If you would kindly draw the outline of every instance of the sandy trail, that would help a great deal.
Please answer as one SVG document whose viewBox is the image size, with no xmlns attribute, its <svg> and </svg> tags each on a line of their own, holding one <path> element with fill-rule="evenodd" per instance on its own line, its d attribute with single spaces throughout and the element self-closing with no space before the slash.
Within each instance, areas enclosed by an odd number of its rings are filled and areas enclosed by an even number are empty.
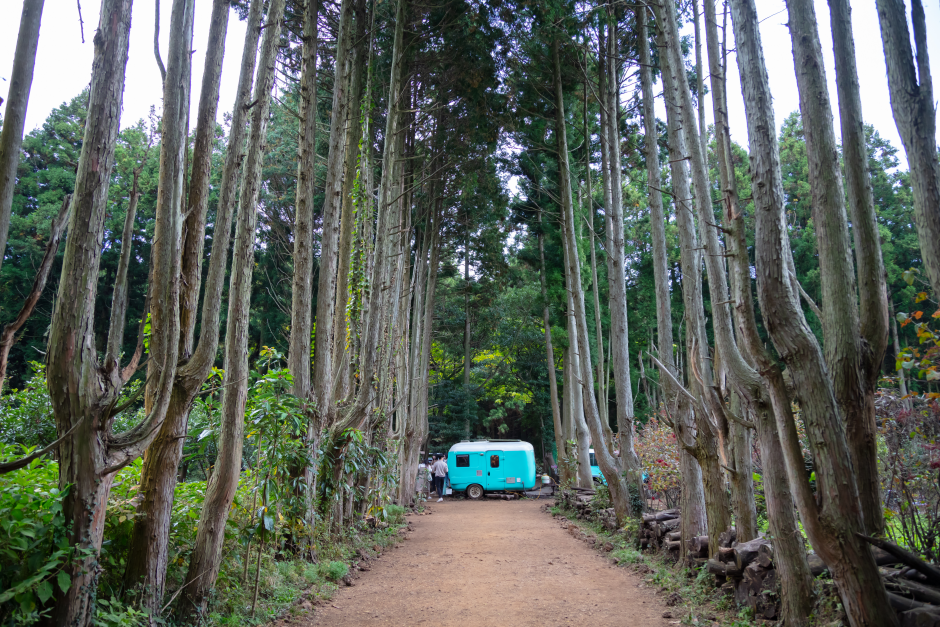
<svg viewBox="0 0 940 627">
<path fill-rule="evenodd" d="M 649 587 L 638 587 L 642 579 L 626 569 L 613 566 L 583 542 L 574 538 L 540 509 L 544 501 L 450 501 L 428 504 L 433 515 L 409 516 L 415 531 L 395 549 L 390 549 L 355 581 L 355 586 L 341 588 L 329 603 L 317 607 L 314 616 L 293 621 L 311 626 L 348 627 L 364 625 L 507 626 L 578 626 L 659 627 L 678 622 L 661 618 L 666 608 Z"/>
</svg>

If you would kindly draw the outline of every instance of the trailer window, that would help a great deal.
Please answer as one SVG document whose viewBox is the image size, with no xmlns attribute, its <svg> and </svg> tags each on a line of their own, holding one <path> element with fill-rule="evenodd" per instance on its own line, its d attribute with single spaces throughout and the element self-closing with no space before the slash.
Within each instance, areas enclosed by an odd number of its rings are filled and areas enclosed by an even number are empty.
<svg viewBox="0 0 940 627">
<path fill-rule="evenodd" d="M 465 455 L 456 455 L 456 467 L 469 467 L 469 454 Z"/>
<path fill-rule="evenodd" d="M 491 468 L 498 468 L 499 466 L 499 456 L 500 455 L 496 454 L 495 455 L 491 455 L 490 460 L 490 464 Z"/>
</svg>

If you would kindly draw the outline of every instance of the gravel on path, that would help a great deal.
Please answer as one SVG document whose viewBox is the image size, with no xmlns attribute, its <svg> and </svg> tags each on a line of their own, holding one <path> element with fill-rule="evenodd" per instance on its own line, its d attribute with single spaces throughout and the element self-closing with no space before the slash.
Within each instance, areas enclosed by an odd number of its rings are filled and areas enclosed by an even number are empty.
<svg viewBox="0 0 940 627">
<path fill-rule="evenodd" d="M 662 627 L 679 623 L 662 617 L 666 606 L 637 574 L 616 566 L 564 530 L 541 509 L 545 500 L 497 501 L 448 500 L 443 503 L 428 503 L 429 515 L 409 515 L 413 531 L 394 549 L 390 548 L 354 581 L 354 587 L 341 587 L 331 601 L 317 607 L 313 616 L 292 619 L 290 624 L 311 627 L 348 627 L 368 625 L 461 627 L 494 626 L 519 626 Z"/>
</svg>

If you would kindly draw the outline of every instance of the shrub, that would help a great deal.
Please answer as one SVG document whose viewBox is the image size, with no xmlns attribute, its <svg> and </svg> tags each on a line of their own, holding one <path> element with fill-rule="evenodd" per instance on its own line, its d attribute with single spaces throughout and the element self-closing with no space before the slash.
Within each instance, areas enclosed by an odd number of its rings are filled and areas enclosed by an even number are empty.
<svg viewBox="0 0 940 627">
<path fill-rule="evenodd" d="M 335 582 L 340 580 L 348 574 L 348 567 L 345 563 L 337 561 L 331 561 L 320 565 L 320 572 L 323 577 L 329 581 Z"/>
<path fill-rule="evenodd" d="M 47 603 L 55 596 L 68 590 L 71 582 L 68 574 L 62 571 L 62 566 L 69 560 L 71 552 L 67 536 L 67 529 L 62 512 L 62 500 L 65 493 L 58 489 L 58 464 L 36 459 L 24 469 L 0 475 L 0 591 L 0 624 L 30 624 L 49 612 Z M 14 459 L 28 452 L 17 446 L 0 445 L 0 459 Z"/>
</svg>

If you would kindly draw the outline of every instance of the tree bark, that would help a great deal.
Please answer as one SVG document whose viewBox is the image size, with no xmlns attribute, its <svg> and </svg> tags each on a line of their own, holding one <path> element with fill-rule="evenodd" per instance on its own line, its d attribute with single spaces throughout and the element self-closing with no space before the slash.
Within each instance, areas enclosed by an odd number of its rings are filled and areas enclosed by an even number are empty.
<svg viewBox="0 0 940 627">
<path fill-rule="evenodd" d="M 349 106 L 347 127 L 345 175 L 343 181 L 342 204 L 337 264 L 336 310 L 334 314 L 334 337 L 337 344 L 334 351 L 334 371 L 341 379 L 334 383 L 335 390 L 334 401 L 346 398 L 349 392 L 349 369 L 341 365 L 349 360 L 346 335 L 347 326 L 346 313 L 349 294 L 349 273 L 351 265 L 353 234 L 356 219 L 353 196 L 353 187 L 356 179 L 354 175 L 360 154 L 359 145 L 363 127 L 361 123 L 363 101 L 362 97 L 365 63 L 369 50 L 366 45 L 365 3 L 360 0 L 354 6 L 356 20 L 355 45 L 349 50 L 352 57 L 348 79 L 349 83 Z"/>
<path fill-rule="evenodd" d="M 937 157 L 936 114 L 928 51 L 925 15 L 921 0 L 912 0 L 911 22 L 916 50 L 912 51 L 904 0 L 876 0 L 887 70 L 890 99 L 895 120 L 909 162 L 914 203 L 914 212 L 917 231 L 925 272 L 935 294 L 940 294 L 940 188 L 940 164 Z"/>
<path fill-rule="evenodd" d="M 213 0 L 213 9 L 210 19 L 210 29 L 202 82 L 192 158 L 192 170 L 189 186 L 187 214 L 183 227 L 183 237 L 181 271 L 181 357 L 187 360 L 192 354 L 202 276 L 211 169 L 211 160 L 215 135 L 222 67 L 230 8 L 226 0 Z"/>
<path fill-rule="evenodd" d="M 6 246 L 11 215 L 13 195 L 16 182 L 16 175 L 25 125 L 25 118 L 33 78 L 44 0 L 24 0 L 21 16 L 2 128 L 0 132 L 0 267 L 2 267 Z"/>
<path fill-rule="evenodd" d="M 787 472 L 804 525 L 812 545 L 830 567 L 852 625 L 897 625 L 897 616 L 890 607 L 871 552 L 855 534 L 863 525 L 849 452 L 839 417 L 839 410 L 821 351 L 803 316 L 791 277 L 792 260 L 785 221 L 781 170 L 768 80 L 761 47 L 755 7 L 752 0 L 732 0 L 731 5 L 748 126 L 753 196 L 756 212 L 756 262 L 759 300 L 769 334 L 780 356 L 789 368 L 802 410 L 806 431 L 816 466 L 818 503 L 808 484 L 794 422 L 786 413 L 790 399 L 780 398 L 779 388 L 771 387 L 778 433 L 781 437 Z"/>
<path fill-rule="evenodd" d="M 634 408 L 630 370 L 628 321 L 626 291 L 624 239 L 624 223 L 622 201 L 621 161 L 619 127 L 620 113 L 620 90 L 616 22 L 613 6 L 608 6 L 607 62 L 605 104 L 607 109 L 606 130 L 602 128 L 603 140 L 607 142 L 609 158 L 607 174 L 610 180 L 611 201 L 606 210 L 607 215 L 606 236 L 610 317 L 611 357 L 616 391 L 618 433 L 621 463 L 631 476 L 631 483 L 638 485 L 639 462 L 633 443 Z"/>
<path fill-rule="evenodd" d="M 272 0 L 266 17 L 253 102 L 233 253 L 225 347 L 222 410 L 222 423 L 217 461 L 206 491 L 205 502 L 200 517 L 195 545 L 177 608 L 177 616 L 180 621 L 191 625 L 204 613 L 208 596 L 215 585 L 221 563 L 221 552 L 225 526 L 238 483 L 243 443 L 244 416 L 248 384 L 248 332 L 252 274 L 254 263 L 254 239 L 257 222 L 257 205 L 261 182 L 261 166 L 266 144 L 266 135 L 271 94 L 274 83 L 275 62 L 286 0 Z"/>
<path fill-rule="evenodd" d="M 538 242 L 541 265 L 540 266 L 540 281 L 543 304 L 543 320 L 547 360 L 547 373 L 549 388 L 556 448 L 556 459 L 560 461 L 561 456 L 565 454 L 565 440 L 562 427 L 562 423 L 558 395 L 554 351 L 552 343 L 552 337 L 549 304 L 547 292 L 547 283 L 544 247 L 544 233 L 541 226 L 543 222 L 541 209 L 539 215 L 539 225 Z M 563 466 L 559 463 L 559 469 L 560 477 L 563 483 L 569 479 Z"/>
<path fill-rule="evenodd" d="M 310 391 L 310 376 L 312 317 L 313 239 L 316 142 L 316 124 L 318 119 L 316 85 L 317 79 L 318 21 L 318 0 L 304 0 L 304 35 L 300 91 L 301 103 L 298 149 L 298 163 L 294 235 L 291 319 L 288 359 L 288 365 L 293 378 L 292 393 L 301 400 L 308 398 Z"/>
<path fill-rule="evenodd" d="M 333 393 L 333 376 L 334 326 L 333 321 L 336 299 L 337 253 L 342 205 L 343 172 L 345 163 L 347 110 L 349 105 L 348 63 L 353 15 L 353 0 L 343 0 L 341 4 L 334 75 L 334 83 L 324 203 L 322 210 L 322 229 L 314 346 L 313 390 L 319 427 L 330 425 L 333 421 L 334 412 Z"/>
<path fill-rule="evenodd" d="M 658 22 L 661 26 L 659 37 L 660 45 L 667 51 L 661 56 L 670 144 L 670 155 L 673 189 L 679 230 L 683 296 L 687 326 L 686 350 L 689 367 L 689 382 L 698 400 L 689 415 L 691 419 L 687 425 L 679 425 L 677 439 L 698 461 L 702 475 L 704 507 L 707 521 L 706 529 L 710 539 L 710 553 L 717 551 L 719 534 L 730 525 L 730 503 L 724 489 L 717 447 L 717 425 L 712 425 L 704 409 L 712 382 L 706 339 L 701 277 L 701 257 L 698 250 L 691 190 L 685 161 L 695 159 L 689 150 L 701 145 L 694 130 L 687 133 L 688 116 L 683 117 L 683 109 L 694 110 L 681 100 L 682 92 L 688 96 L 688 87 L 678 75 L 669 40 L 675 33 L 675 17 L 659 9 Z"/>
<path fill-rule="evenodd" d="M 867 375 L 860 335 L 860 326 L 842 175 L 839 165 L 827 84 L 814 7 L 808 0 L 788 0 L 789 22 L 809 167 L 809 176 L 813 197 L 813 220 L 816 231 L 821 274 L 824 345 L 824 353 L 845 427 L 861 502 L 864 528 L 875 532 L 884 526 L 877 471 L 877 438 L 874 407 L 874 381 Z M 857 124 L 862 134 L 860 113 L 851 106 L 851 83 L 854 78 L 854 54 L 843 28 L 848 16 L 838 16 L 833 17 L 839 87 L 849 128 Z M 846 154 L 846 174 L 856 185 L 851 192 L 857 202 L 865 182 L 857 180 L 859 167 L 867 174 L 867 154 L 863 136 L 859 147 L 850 131 L 848 148 L 851 152 Z M 873 263 L 880 267 L 880 248 L 858 249 L 859 269 L 869 275 Z M 858 227 L 867 232 L 866 245 L 878 237 L 873 207 Z M 871 304 L 877 311 L 879 295 L 876 290 L 863 295 L 876 300 Z M 862 259 L 867 255 L 878 255 L 879 262 Z M 885 338 L 878 337 L 882 355 Z M 849 159 L 863 159 L 853 165 Z M 886 319 L 881 327 L 886 332 Z"/>
<path fill-rule="evenodd" d="M 145 420 L 124 434 L 113 434 L 111 410 L 124 383 L 120 368 L 99 366 L 94 341 L 94 310 L 107 198 L 119 128 L 130 28 L 132 0 L 104 0 L 94 41 L 95 50 L 87 117 L 72 202 L 70 223 L 57 300 L 50 333 L 47 378 L 59 435 L 72 434 L 59 445 L 59 487 L 66 492 L 62 512 L 70 527 L 68 543 L 78 548 L 80 556 L 64 569 L 71 579 L 69 590 L 56 599 L 51 620 L 58 624 L 89 625 L 95 612 L 94 599 L 100 568 L 98 561 L 108 496 L 115 473 L 146 450 L 166 414 L 176 363 L 178 340 L 178 252 L 180 224 L 179 193 L 168 195 L 178 203 L 157 202 L 156 230 L 163 238 L 154 254 L 153 295 L 163 299 L 161 315 L 154 319 L 153 333 L 166 342 L 168 360 L 150 410 Z M 177 52 L 170 67 L 176 82 L 165 96 L 164 141 L 162 146 L 160 186 L 181 189 L 182 160 L 185 132 L 173 123 L 180 120 L 184 98 L 192 18 L 192 3 L 184 1 L 178 27 L 172 39 Z"/>
<path fill-rule="evenodd" d="M 224 172 L 217 214 L 211 260 L 202 311 L 203 318 L 199 346 L 193 354 L 193 337 L 198 310 L 196 303 L 200 289 L 213 140 L 216 122 L 222 61 L 229 11 L 228 3 L 217 0 L 213 7 L 205 69 L 200 98 L 189 200 L 189 211 L 184 226 L 181 266 L 180 313 L 181 327 L 179 345 L 181 364 L 178 368 L 166 417 L 154 441 L 144 456 L 139 493 L 142 497 L 138 506 L 130 541 L 125 579 L 130 587 L 141 585 L 140 604 L 156 614 L 161 610 L 165 586 L 172 505 L 192 403 L 213 365 L 217 346 L 223 277 L 227 263 L 231 216 L 231 183 Z M 236 104 L 228 152 L 239 154 L 244 125 L 239 100 Z M 261 12 L 256 9 L 254 26 L 256 34 Z M 251 64 L 253 70 L 254 53 L 252 49 Z M 256 35 L 252 45 L 257 48 Z"/>
<path fill-rule="evenodd" d="M 45 253 L 40 263 L 31 289 L 16 318 L 5 326 L 0 337 L 0 391 L 5 379 L 9 353 L 15 341 L 15 334 L 30 317 L 44 290 L 65 228 L 70 208 L 71 195 L 65 195 L 58 215 L 50 223 L 50 234 Z M 125 226 L 125 237 L 122 241 L 121 259 L 115 293 L 117 297 L 121 275 L 120 268 L 124 267 L 124 276 L 126 277 L 125 246 L 129 252 L 131 246 L 127 242 L 127 223 L 134 224 L 131 216 Z M 133 216 L 136 207 L 138 195 L 132 192 L 128 215 Z"/>
<path fill-rule="evenodd" d="M 574 335 L 577 339 L 577 375 L 584 398 L 583 405 L 586 410 L 585 421 L 594 444 L 595 458 L 608 483 L 612 502 L 618 522 L 623 522 L 629 517 L 640 513 L 632 511 L 629 492 L 618 461 L 611 453 L 609 429 L 604 429 L 593 392 L 594 386 L 588 337 L 587 322 L 575 231 L 574 209 L 572 199 L 561 71 L 558 39 L 552 43 L 554 73 L 555 115 L 561 198 L 565 222 L 564 234 L 568 253 L 566 257 L 566 273 L 569 279 L 569 298 L 573 305 Z M 631 393 L 629 386 L 625 392 Z"/>
<path fill-rule="evenodd" d="M 855 56 L 855 46 L 851 23 L 851 11 L 848 0 L 829 0 L 831 24 L 833 38 L 846 185 L 851 216 L 858 278 L 859 325 L 855 345 L 860 372 L 849 380 L 849 389 L 837 390 L 837 395 L 845 413 L 846 433 L 855 466 L 865 525 L 868 535 L 883 534 L 885 524 L 877 468 L 877 430 L 874 398 L 888 339 L 888 320 L 887 293 L 878 226 L 871 185 Z M 855 294 L 849 294 L 854 304 Z"/>
<path fill-rule="evenodd" d="M 675 101 L 674 77 L 664 68 L 663 74 L 664 96 L 667 103 L 667 124 L 672 191 L 679 230 L 682 296 L 686 318 L 687 335 L 694 334 L 698 335 L 702 308 L 701 263 L 695 234 L 691 204 L 691 191 L 686 166 L 687 154 L 679 120 L 674 106 L 668 106 Z M 702 466 L 686 447 L 680 446 L 680 475 L 682 479 L 681 502 L 681 551 L 684 556 L 688 551 L 690 539 L 707 533 L 709 527 L 706 509 L 706 498 Z M 685 443 L 690 439 L 694 442 L 696 431 L 694 409 L 689 402 L 680 397 L 677 403 L 676 414 L 673 418 L 673 427 L 678 442 Z M 686 360 L 696 360 L 690 342 L 685 342 Z M 658 38 L 660 46 L 665 46 L 661 33 Z M 681 382 L 682 370 L 677 367 L 678 378 Z M 652 86 L 648 97 L 652 100 Z"/>
</svg>

